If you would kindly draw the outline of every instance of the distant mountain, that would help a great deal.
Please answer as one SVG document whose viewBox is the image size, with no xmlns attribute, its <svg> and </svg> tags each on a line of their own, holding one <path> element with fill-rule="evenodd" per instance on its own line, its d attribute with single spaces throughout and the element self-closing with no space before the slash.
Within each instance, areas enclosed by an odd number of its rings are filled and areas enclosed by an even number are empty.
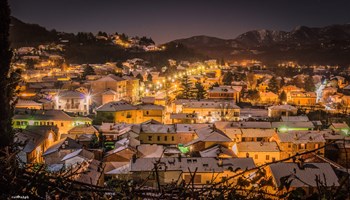
<svg viewBox="0 0 350 200">
<path fill-rule="evenodd" d="M 294 60 L 304 64 L 350 64 L 350 24 L 345 25 L 335 25 L 318 28 L 313 28 L 302 26 L 297 27 L 290 32 L 270 30 L 256 30 L 247 32 L 240 35 L 234 39 L 230 39 L 226 40 L 207 36 L 196 36 L 189 38 L 176 40 L 172 42 L 180 43 L 195 50 L 199 53 L 216 58 L 223 58 L 235 60 L 244 59 L 258 59 L 268 63 L 274 63 L 283 60 Z"/>
<path fill-rule="evenodd" d="M 135 53 L 126 51 L 117 47 L 99 43 L 80 45 L 79 39 L 76 35 L 68 33 L 59 33 L 54 30 L 49 31 L 45 28 L 35 24 L 29 24 L 12 17 L 10 31 L 10 39 L 12 47 L 27 46 L 36 46 L 40 44 L 57 41 L 60 39 L 66 39 L 70 41 L 70 45 L 67 49 L 67 59 L 73 62 L 99 62 L 115 60 L 117 55 L 121 58 L 128 58 L 134 56 L 147 56 L 152 60 L 156 60 L 160 59 L 165 61 L 168 58 L 181 58 L 186 59 L 191 58 L 195 59 L 212 58 L 231 60 L 252 59 L 257 59 L 269 64 L 274 64 L 281 61 L 291 60 L 299 62 L 301 64 L 331 64 L 350 65 L 350 24 L 340 25 L 334 25 L 318 28 L 312 28 L 304 26 L 300 26 L 290 31 L 264 30 L 266 29 L 249 31 L 240 35 L 234 39 L 223 39 L 201 35 L 188 38 L 175 40 L 164 45 L 171 47 L 171 51 L 167 51 L 162 53 Z M 89 50 L 89 54 L 84 52 Z M 165 59 L 160 57 L 165 55 Z M 181 46 L 175 44 L 182 44 Z"/>
</svg>

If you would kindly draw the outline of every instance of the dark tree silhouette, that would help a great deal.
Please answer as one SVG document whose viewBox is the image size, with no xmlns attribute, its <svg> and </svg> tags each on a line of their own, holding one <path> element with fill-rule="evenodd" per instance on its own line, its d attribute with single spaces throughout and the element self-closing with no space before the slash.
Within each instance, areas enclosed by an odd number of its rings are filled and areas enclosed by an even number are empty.
<svg viewBox="0 0 350 200">
<path fill-rule="evenodd" d="M 12 120 L 14 104 L 17 103 L 13 101 L 15 94 L 15 89 L 17 84 L 19 80 L 19 75 L 17 71 L 15 72 L 11 71 L 10 65 L 12 56 L 12 51 L 10 50 L 9 39 L 10 10 L 8 4 L 7 0 L 0 1 L 0 83 L 1 87 L 0 104 L 0 139 L 0 148 L 8 146 L 13 140 Z"/>
</svg>

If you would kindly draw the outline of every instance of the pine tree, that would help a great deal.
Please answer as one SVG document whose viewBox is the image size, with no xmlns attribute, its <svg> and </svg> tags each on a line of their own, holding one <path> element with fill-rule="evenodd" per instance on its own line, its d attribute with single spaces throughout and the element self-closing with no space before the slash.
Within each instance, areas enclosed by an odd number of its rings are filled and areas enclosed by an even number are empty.
<svg viewBox="0 0 350 200">
<path fill-rule="evenodd" d="M 181 82 L 181 88 L 180 92 L 179 97 L 184 99 L 188 99 L 192 97 L 192 83 L 191 83 L 187 74 L 186 74 L 182 77 Z"/>
<path fill-rule="evenodd" d="M 275 77 L 272 77 L 269 82 L 268 85 L 269 92 L 270 91 L 274 93 L 277 93 L 279 89 L 279 87 L 277 81 Z"/>
<path fill-rule="evenodd" d="M 10 66 L 12 55 L 12 51 L 10 50 L 9 37 L 10 11 L 7 0 L 2 0 L 0 3 L 0 83 L 1 87 L 0 104 L 0 139 L 0 148 L 5 147 L 11 144 L 13 140 L 12 118 L 13 114 L 14 106 L 17 101 L 13 101 L 16 93 L 15 89 L 20 78 L 19 71 L 12 71 Z"/>
<path fill-rule="evenodd" d="M 228 72 L 224 74 L 226 75 L 223 76 L 223 80 L 222 80 L 225 86 L 226 85 L 231 85 L 231 84 L 233 80 L 233 76 L 232 72 Z"/>
<path fill-rule="evenodd" d="M 139 74 L 135 77 L 137 78 L 142 82 L 143 82 L 143 78 L 141 74 Z"/>
<path fill-rule="evenodd" d="M 314 83 L 313 80 L 312 76 L 309 76 L 305 78 L 304 81 L 304 89 L 309 92 L 314 92 L 316 88 Z"/>
<path fill-rule="evenodd" d="M 281 102 L 286 102 L 287 98 L 287 96 L 285 92 L 286 91 L 282 91 L 279 96 L 280 103 Z"/>
<path fill-rule="evenodd" d="M 149 73 L 147 77 L 147 81 L 152 82 L 153 77 L 151 77 L 153 76 Z"/>
<path fill-rule="evenodd" d="M 82 79 L 84 79 L 85 81 L 86 77 L 86 76 L 91 75 L 96 75 L 96 74 L 93 68 L 89 65 L 87 65 L 84 69 L 84 71 L 82 75 Z"/>
<path fill-rule="evenodd" d="M 203 85 L 199 82 L 196 82 L 195 85 L 196 99 L 204 99 L 206 94 L 206 92 Z"/>
</svg>

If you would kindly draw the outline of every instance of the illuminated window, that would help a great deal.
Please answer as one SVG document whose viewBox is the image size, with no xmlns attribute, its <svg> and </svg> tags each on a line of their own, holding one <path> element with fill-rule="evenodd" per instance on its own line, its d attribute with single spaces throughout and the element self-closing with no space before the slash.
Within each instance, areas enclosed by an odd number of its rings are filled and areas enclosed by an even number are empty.
<svg viewBox="0 0 350 200">
<path fill-rule="evenodd" d="M 266 160 L 269 160 L 269 155 L 266 155 Z"/>
</svg>

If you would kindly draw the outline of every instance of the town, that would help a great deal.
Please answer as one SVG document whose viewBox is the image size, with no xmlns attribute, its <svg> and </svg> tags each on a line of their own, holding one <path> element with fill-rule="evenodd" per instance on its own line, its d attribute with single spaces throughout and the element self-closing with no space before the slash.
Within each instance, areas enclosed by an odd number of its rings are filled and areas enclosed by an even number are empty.
<svg viewBox="0 0 350 200">
<path fill-rule="evenodd" d="M 344 0 L 324 1 L 315 0 L 303 1 L 251 0 L 223 1 L 142 1 L 138 0 L 122 1 L 43 1 L 1 0 L 0 8 L 0 199 L 30 199 L 63 200 L 78 199 L 105 200 L 116 199 L 209 200 L 213 199 L 324 200 L 350 200 L 350 46 L 349 1 Z"/>
<path fill-rule="evenodd" d="M 258 179 L 260 183 L 264 181 L 270 183 L 252 190 L 264 190 L 269 198 L 303 187 L 306 197 L 318 192 L 318 184 L 323 184 L 328 187 L 338 187 L 348 168 L 349 133 L 350 93 L 349 67 L 344 69 L 338 66 L 302 66 L 290 61 L 279 64 L 278 68 L 271 68 L 256 60 L 228 63 L 222 60 L 208 60 L 201 62 L 192 62 L 170 59 L 167 66 L 161 68 L 151 67 L 147 61 L 137 58 L 127 60 L 123 63 L 75 64 L 67 64 L 62 54 L 65 44 L 51 44 L 34 47 L 22 47 L 15 50 L 13 68 L 22 70 L 21 81 L 18 87 L 18 98 L 13 119 L 13 126 L 18 132 L 14 139 L 25 144 L 18 154 L 21 161 L 28 164 L 44 164 L 49 172 L 76 170 L 87 172 L 72 177 L 76 181 L 108 188 L 116 181 L 143 183 L 146 188 L 158 188 L 171 184 L 191 183 L 194 188 L 203 188 L 216 184 L 236 184 L 241 181 L 239 173 L 254 179 L 260 169 L 265 171 L 264 175 Z M 289 188 L 283 188 L 282 177 L 292 176 L 296 176 L 286 180 L 292 181 Z M 247 190 L 254 188 L 254 185 L 248 185 Z M 314 177 L 319 177 L 318 183 Z"/>
</svg>

